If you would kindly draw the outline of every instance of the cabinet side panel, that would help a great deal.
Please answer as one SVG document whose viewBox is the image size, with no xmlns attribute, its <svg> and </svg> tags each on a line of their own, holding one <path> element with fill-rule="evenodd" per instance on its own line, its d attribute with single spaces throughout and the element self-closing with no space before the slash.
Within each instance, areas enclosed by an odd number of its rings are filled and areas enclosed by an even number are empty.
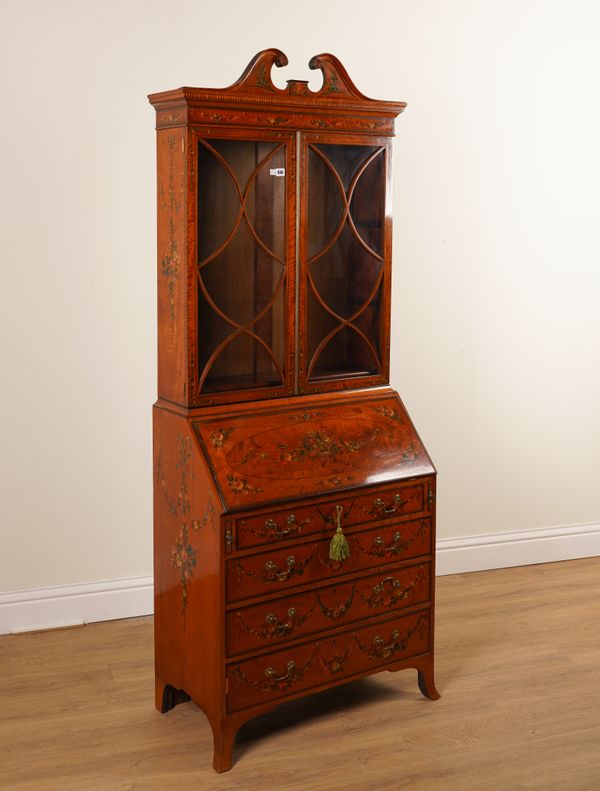
<svg viewBox="0 0 600 791">
<path fill-rule="evenodd" d="M 154 568 L 155 602 L 155 656 L 157 681 L 186 691 L 210 716 L 218 709 L 218 701 L 223 698 L 223 690 L 221 654 L 223 610 L 220 586 L 220 511 L 215 489 L 208 476 L 195 439 L 186 419 L 155 406 L 154 411 Z"/>
<path fill-rule="evenodd" d="M 185 188 L 185 130 L 177 128 L 157 132 L 158 193 L 157 200 L 158 288 L 158 395 L 173 402 L 187 405 L 189 397 L 187 354 L 187 288 Z"/>
</svg>

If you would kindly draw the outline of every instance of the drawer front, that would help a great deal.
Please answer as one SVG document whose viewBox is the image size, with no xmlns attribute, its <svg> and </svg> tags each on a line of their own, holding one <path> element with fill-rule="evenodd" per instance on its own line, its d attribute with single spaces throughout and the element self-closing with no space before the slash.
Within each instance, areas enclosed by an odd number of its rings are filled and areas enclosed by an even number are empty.
<svg viewBox="0 0 600 791">
<path fill-rule="evenodd" d="M 332 561 L 329 557 L 330 540 L 334 532 L 330 529 L 326 539 L 285 549 L 278 549 L 238 558 L 232 558 L 227 561 L 227 597 L 229 602 L 276 592 L 306 584 L 396 562 L 402 560 L 429 554 L 431 546 L 431 521 L 429 517 L 393 525 L 377 526 L 365 531 L 348 533 L 347 538 L 350 550 L 350 558 L 340 562 Z"/>
<path fill-rule="evenodd" d="M 429 648 L 429 608 L 411 614 L 398 617 L 340 634 L 230 665 L 228 669 L 228 710 L 234 711 L 275 699 L 359 673 L 372 671 L 411 656 L 426 652 Z"/>
<path fill-rule="evenodd" d="M 424 603 L 429 600 L 430 584 L 430 563 L 423 563 L 402 568 L 391 567 L 372 575 L 348 582 L 298 594 L 239 609 L 229 611 L 227 615 L 227 638 L 228 654 L 233 655 L 259 648 L 269 647 L 288 640 L 326 630 L 368 617 Z"/>
<path fill-rule="evenodd" d="M 248 516 L 236 520 L 237 548 L 243 549 L 264 544 L 270 544 L 300 537 L 327 533 L 336 522 L 336 506 L 342 506 L 341 519 L 345 527 L 412 514 L 420 513 L 429 509 L 429 492 L 430 478 L 416 481 L 384 487 L 370 493 L 344 497 L 328 502 L 305 505 L 261 514 L 260 516 Z"/>
</svg>

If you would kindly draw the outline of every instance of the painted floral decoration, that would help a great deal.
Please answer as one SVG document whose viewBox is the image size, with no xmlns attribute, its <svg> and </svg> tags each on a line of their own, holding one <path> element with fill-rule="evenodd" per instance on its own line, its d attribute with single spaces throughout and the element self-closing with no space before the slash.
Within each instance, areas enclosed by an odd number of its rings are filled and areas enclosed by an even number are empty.
<svg viewBox="0 0 600 791">
<path fill-rule="evenodd" d="M 179 571 L 180 582 L 182 589 L 182 602 L 183 610 L 186 610 L 188 599 L 188 584 L 193 575 L 193 570 L 196 565 L 197 559 L 197 552 L 190 544 L 187 525 L 183 524 L 180 529 L 176 543 L 171 553 L 171 559 L 172 563 Z"/>
<path fill-rule="evenodd" d="M 213 432 L 209 435 L 209 439 L 214 448 L 222 448 L 225 442 L 231 434 L 233 430 L 233 426 L 228 428 L 220 428 Z"/>
<path fill-rule="evenodd" d="M 361 435 L 348 439 L 335 434 L 329 430 L 321 427 L 310 431 L 299 440 L 299 444 L 295 447 L 291 447 L 284 443 L 278 445 L 279 453 L 275 455 L 265 451 L 254 448 L 250 449 L 241 460 L 242 464 L 258 459 L 266 459 L 285 464 L 292 462 L 301 462 L 307 459 L 334 459 L 341 454 L 350 454 L 358 452 L 364 447 L 374 442 L 381 429 L 376 428 Z"/>
<path fill-rule="evenodd" d="M 418 451 L 413 441 L 410 441 L 407 447 L 403 452 L 402 457 L 405 462 L 409 463 L 413 463 L 417 459 L 418 455 Z"/>
<path fill-rule="evenodd" d="M 242 494 L 246 495 L 248 494 L 259 493 L 263 491 L 260 487 L 253 486 L 246 478 L 240 479 L 228 473 L 227 478 L 229 487 L 232 492 L 236 494 Z"/>
<path fill-rule="evenodd" d="M 375 407 L 374 410 L 375 412 L 393 420 L 401 420 L 402 416 L 400 414 L 396 409 L 387 407 Z"/>
<path fill-rule="evenodd" d="M 185 616 L 189 593 L 188 586 L 193 576 L 193 572 L 197 562 L 197 552 L 190 543 L 189 534 L 189 526 L 194 532 L 204 527 L 209 519 L 215 527 L 216 515 L 212 500 L 211 491 L 208 492 L 208 502 L 202 519 L 195 518 L 192 513 L 189 491 L 189 480 L 193 478 L 190 463 L 193 449 L 191 437 L 185 437 L 179 432 L 177 438 L 177 462 L 175 467 L 179 472 L 179 483 L 176 500 L 170 497 L 166 481 L 161 450 L 160 446 L 156 464 L 156 479 L 167 505 L 170 514 L 181 519 L 181 523 L 175 543 L 171 551 L 171 564 L 178 570 L 182 594 L 182 611 Z"/>
</svg>

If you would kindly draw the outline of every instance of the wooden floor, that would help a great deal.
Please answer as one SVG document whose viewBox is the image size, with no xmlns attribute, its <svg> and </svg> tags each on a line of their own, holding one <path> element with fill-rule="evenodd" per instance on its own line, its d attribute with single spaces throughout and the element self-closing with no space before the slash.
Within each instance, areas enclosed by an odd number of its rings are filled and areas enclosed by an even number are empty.
<svg viewBox="0 0 600 791">
<path fill-rule="evenodd" d="M 437 622 L 437 685 L 443 697 L 437 702 L 425 700 L 418 691 L 415 672 L 385 673 L 280 708 L 245 725 L 239 734 L 232 771 L 221 776 L 212 772 L 212 734 L 203 714 L 191 703 L 182 704 L 164 716 L 153 709 L 152 619 L 144 618 L 95 624 L 73 629 L 0 637 L 0 789 L 69 791 L 249 789 L 259 791 L 346 791 L 400 789 L 415 791 L 459 791 L 541 789 L 548 791 L 600 791 L 600 558 L 565 562 L 439 578 Z"/>
</svg>

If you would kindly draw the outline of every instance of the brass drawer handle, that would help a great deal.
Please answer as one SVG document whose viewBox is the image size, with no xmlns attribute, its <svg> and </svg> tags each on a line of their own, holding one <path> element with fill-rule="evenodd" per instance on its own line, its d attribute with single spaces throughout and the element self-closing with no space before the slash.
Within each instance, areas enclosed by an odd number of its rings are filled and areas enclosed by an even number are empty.
<svg viewBox="0 0 600 791">
<path fill-rule="evenodd" d="M 394 629 L 391 634 L 388 642 L 380 635 L 374 636 L 370 645 L 363 644 L 357 637 L 356 641 L 362 651 L 369 656 L 373 658 L 388 658 L 398 651 L 405 649 L 409 638 L 409 634 L 401 640 L 399 630 Z"/>
<path fill-rule="evenodd" d="M 377 497 L 374 501 L 372 511 L 369 513 L 388 514 L 392 514 L 401 509 L 406 502 L 399 493 L 396 493 L 392 499 L 392 504 L 388 507 L 382 497 Z"/>
<path fill-rule="evenodd" d="M 274 613 L 267 614 L 265 621 L 270 631 L 274 637 L 279 637 L 289 635 L 293 630 L 295 624 L 297 612 L 294 607 L 290 607 L 287 611 L 288 621 L 282 624 L 280 620 Z"/>
<path fill-rule="evenodd" d="M 265 618 L 263 626 L 255 627 L 245 621 L 242 612 L 237 612 L 238 621 L 249 633 L 262 639 L 276 639 L 289 636 L 308 619 L 315 607 L 315 602 L 312 607 L 307 611 L 299 615 L 295 607 L 289 607 L 287 611 L 287 621 L 283 622 L 273 613 L 268 613 Z"/>
<path fill-rule="evenodd" d="M 402 589 L 402 584 L 400 580 L 392 576 L 388 576 L 384 578 L 377 584 L 373 586 L 370 595 L 360 593 L 362 601 L 366 603 L 369 608 L 378 607 L 391 607 L 396 605 L 401 601 L 408 599 L 413 590 L 423 583 L 426 577 L 426 567 L 421 566 L 416 575 L 406 587 Z"/>
<path fill-rule="evenodd" d="M 272 624 L 279 624 L 279 619 L 275 614 L 268 613 L 265 619 L 267 623 Z M 294 607 L 290 607 L 287 612 L 288 618 L 293 619 L 296 614 L 296 610 Z"/>
<path fill-rule="evenodd" d="M 373 638 L 372 643 L 376 655 L 386 658 L 392 655 L 393 653 L 406 647 L 406 640 L 401 640 L 399 631 L 395 629 L 392 632 L 390 636 L 390 643 L 386 645 L 386 640 L 378 634 Z"/>
<path fill-rule="evenodd" d="M 314 558 L 312 553 L 299 563 L 296 563 L 296 557 L 291 555 L 285 560 L 286 568 L 280 570 L 273 560 L 266 560 L 263 573 L 258 573 L 244 567 L 241 562 L 237 562 L 235 567 L 239 578 L 242 573 L 254 579 L 260 580 L 265 583 L 278 582 L 284 582 L 296 575 L 301 575 L 308 564 Z"/>
<path fill-rule="evenodd" d="M 266 520 L 264 525 L 265 529 L 265 534 L 273 538 L 281 539 L 297 533 L 305 522 L 298 522 L 295 514 L 288 514 L 286 521 L 287 527 L 280 527 L 276 521 L 270 518 Z"/>
<path fill-rule="evenodd" d="M 289 660 L 286 664 L 287 673 L 281 676 L 277 676 L 276 670 L 270 666 L 265 669 L 265 676 L 269 679 L 271 679 L 277 683 L 287 681 L 296 669 L 296 664 L 293 660 Z"/>
<path fill-rule="evenodd" d="M 391 589 L 394 590 L 401 586 L 401 582 L 397 579 L 392 576 L 388 576 L 379 583 L 373 587 L 373 592 L 378 593 L 382 593 L 385 589 L 386 584 L 390 584 Z"/>
<path fill-rule="evenodd" d="M 249 522 L 243 519 L 238 523 L 243 533 L 248 533 L 263 539 L 270 539 L 281 540 L 290 536 L 294 536 L 302 531 L 303 526 L 309 525 L 317 512 L 313 511 L 300 520 L 295 513 L 291 513 L 286 516 L 284 521 L 279 522 L 272 517 L 266 518 L 263 524 L 257 523 L 253 520 Z"/>
<path fill-rule="evenodd" d="M 392 656 L 399 651 L 405 650 L 412 637 L 418 632 L 423 636 L 429 628 L 429 619 L 427 614 L 423 613 L 419 617 L 413 627 L 401 638 L 399 629 L 394 629 L 387 640 L 379 634 L 373 637 L 370 645 L 362 643 L 356 634 L 355 640 L 361 650 L 370 657 L 378 659 L 386 659 Z"/>
<path fill-rule="evenodd" d="M 397 530 L 393 533 L 393 539 L 391 545 L 385 546 L 385 540 L 383 536 L 379 535 L 374 538 L 373 543 L 370 547 L 363 546 L 360 542 L 356 542 L 360 551 L 372 557 L 383 557 L 390 553 L 397 555 L 406 551 L 413 543 L 426 537 L 429 526 L 428 520 L 422 520 L 414 530 L 409 526 L 405 526 L 406 538 L 403 539 L 401 531 Z"/>
<path fill-rule="evenodd" d="M 295 556 L 291 555 L 286 559 L 287 569 L 279 570 L 275 562 L 271 560 L 267 560 L 265 564 L 265 573 L 268 579 L 275 579 L 278 581 L 284 581 L 288 579 L 296 573 L 300 573 L 302 572 L 297 572 L 295 567 L 296 561 Z"/>
<path fill-rule="evenodd" d="M 385 548 L 385 539 L 381 536 L 377 536 L 374 540 L 374 544 L 373 553 L 382 556 L 386 553 L 391 552 L 397 554 L 407 548 L 407 544 L 402 541 L 402 535 L 400 531 L 395 531 L 393 535 L 393 542 Z"/>
<path fill-rule="evenodd" d="M 240 665 L 235 668 L 234 672 L 240 682 L 244 682 L 246 685 L 254 688 L 261 692 L 270 692 L 276 689 L 286 689 L 292 686 L 296 682 L 302 679 L 309 667 L 310 667 L 315 656 L 314 649 L 303 666 L 298 668 L 294 660 L 289 660 L 285 666 L 286 673 L 278 676 L 276 670 L 271 666 L 267 667 L 264 672 L 264 681 L 257 681 L 247 676 Z"/>
</svg>

